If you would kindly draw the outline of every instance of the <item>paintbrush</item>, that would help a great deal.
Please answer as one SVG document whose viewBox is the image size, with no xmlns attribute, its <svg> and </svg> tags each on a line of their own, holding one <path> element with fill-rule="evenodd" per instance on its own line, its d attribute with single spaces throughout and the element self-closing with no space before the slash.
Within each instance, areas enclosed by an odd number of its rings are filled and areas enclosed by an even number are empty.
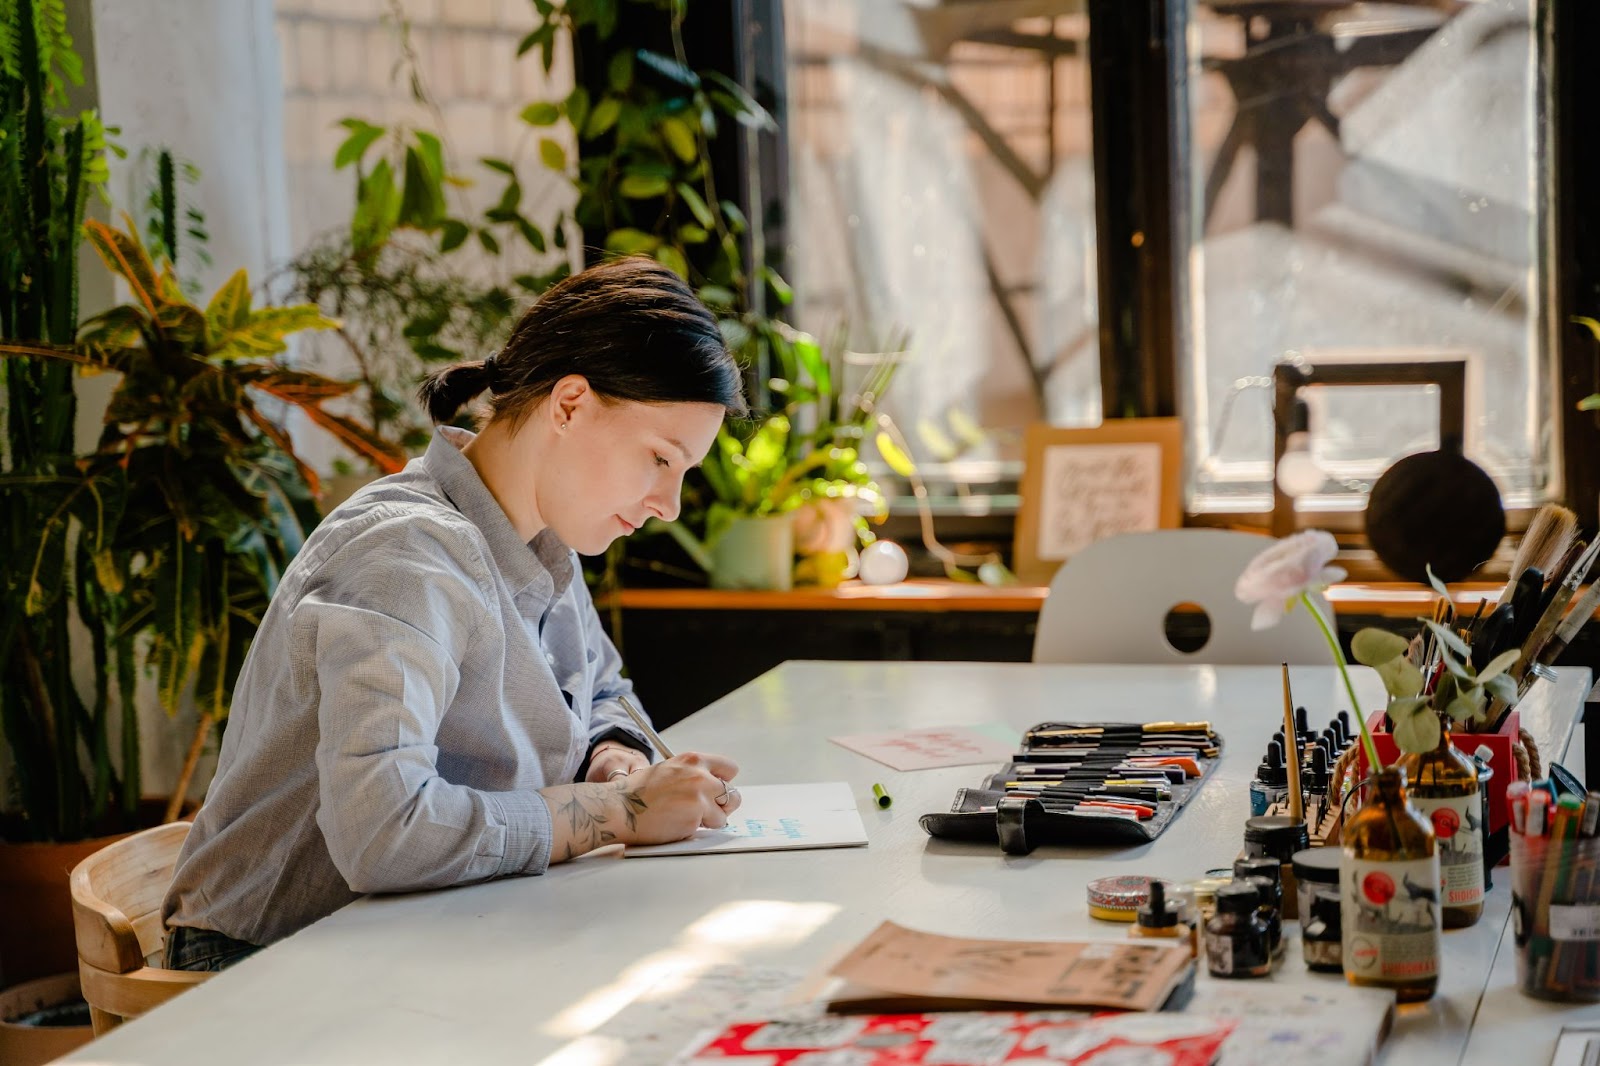
<svg viewBox="0 0 1600 1066">
<path fill-rule="evenodd" d="M 1285 759 L 1288 776 L 1289 817 L 1292 824 L 1298 825 L 1304 822 L 1304 798 L 1300 773 L 1302 757 L 1295 726 L 1293 698 L 1291 690 L 1288 663 L 1282 663 L 1283 697 L 1284 701 L 1285 737 L 1296 737 L 1292 757 Z"/>
<path fill-rule="evenodd" d="M 1577 530 L 1577 519 L 1574 511 L 1557 504 L 1547 503 L 1536 512 L 1522 538 L 1508 574 L 1507 583 L 1497 602 L 1497 607 L 1509 603 L 1516 586 L 1518 577 L 1529 567 L 1535 567 L 1548 574 L 1565 553 Z"/>
<path fill-rule="evenodd" d="M 1590 556 L 1589 543 L 1580 537 L 1575 537 L 1562 557 L 1557 563 L 1555 569 L 1550 572 L 1550 581 L 1542 606 L 1547 606 L 1550 598 L 1580 562 Z"/>
<path fill-rule="evenodd" d="M 1489 601 L 1486 597 L 1479 600 L 1476 610 L 1462 635 L 1469 645 L 1475 642 L 1478 634 L 1480 622 L 1484 616 L 1485 610 Z"/>
<path fill-rule="evenodd" d="M 1554 635 L 1537 654 L 1535 661 L 1550 665 L 1558 658 L 1582 628 L 1593 616 L 1596 608 L 1600 606 L 1600 580 L 1589 586 L 1577 599 L 1556 628 Z"/>
<path fill-rule="evenodd" d="M 1600 537 L 1570 567 L 1532 631 L 1522 645 L 1520 655 L 1514 668 L 1514 677 L 1520 679 L 1532 663 L 1538 660 L 1545 645 L 1553 636 L 1579 586 L 1587 575 L 1600 552 Z"/>
</svg>

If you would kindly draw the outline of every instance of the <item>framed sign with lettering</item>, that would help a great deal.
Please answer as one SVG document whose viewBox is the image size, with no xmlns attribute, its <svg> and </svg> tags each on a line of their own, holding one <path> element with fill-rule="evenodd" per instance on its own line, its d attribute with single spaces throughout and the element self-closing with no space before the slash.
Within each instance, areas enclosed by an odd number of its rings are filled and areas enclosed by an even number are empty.
<svg viewBox="0 0 1600 1066">
<path fill-rule="evenodd" d="M 1179 527 L 1182 522 L 1181 480 L 1182 424 L 1178 419 L 1115 419 L 1091 429 L 1064 429 L 1041 424 L 1028 427 L 1025 444 L 1025 466 L 1014 546 L 1014 570 L 1024 583 L 1047 584 L 1061 563 L 1092 542 L 1122 533 Z"/>
</svg>

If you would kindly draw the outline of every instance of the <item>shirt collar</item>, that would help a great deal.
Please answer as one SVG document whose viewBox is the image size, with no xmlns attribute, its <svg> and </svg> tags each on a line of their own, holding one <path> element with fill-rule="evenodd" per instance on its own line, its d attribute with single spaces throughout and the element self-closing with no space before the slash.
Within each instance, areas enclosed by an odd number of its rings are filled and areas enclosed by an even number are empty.
<svg viewBox="0 0 1600 1066">
<path fill-rule="evenodd" d="M 563 595 L 575 574 L 570 550 L 551 528 L 542 529 L 529 543 L 521 540 L 507 515 L 462 450 L 477 435 L 458 427 L 438 426 L 422 461 L 451 503 L 483 533 L 494 562 L 515 595 L 538 583 L 552 599 Z"/>
</svg>

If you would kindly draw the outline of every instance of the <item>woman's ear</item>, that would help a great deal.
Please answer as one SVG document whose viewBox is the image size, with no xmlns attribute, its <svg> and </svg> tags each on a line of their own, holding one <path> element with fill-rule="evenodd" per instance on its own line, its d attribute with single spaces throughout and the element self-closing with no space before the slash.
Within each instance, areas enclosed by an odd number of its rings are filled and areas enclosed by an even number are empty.
<svg viewBox="0 0 1600 1066">
<path fill-rule="evenodd" d="M 551 392 L 549 410 L 554 428 L 562 429 L 586 403 L 593 403 L 594 395 L 585 378 L 580 375 L 568 375 L 557 382 Z"/>
</svg>

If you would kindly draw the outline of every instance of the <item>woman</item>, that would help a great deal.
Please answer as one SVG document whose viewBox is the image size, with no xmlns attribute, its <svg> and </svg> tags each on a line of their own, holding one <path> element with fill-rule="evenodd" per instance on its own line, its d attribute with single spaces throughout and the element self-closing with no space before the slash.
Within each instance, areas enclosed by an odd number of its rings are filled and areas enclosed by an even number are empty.
<svg viewBox="0 0 1600 1066">
<path fill-rule="evenodd" d="M 285 573 L 241 671 L 213 782 L 179 858 L 164 906 L 169 968 L 218 970 L 369 893 L 431 889 L 543 870 L 608 843 L 665 843 L 723 823 L 738 803 L 731 760 L 689 753 L 659 763 L 617 701 L 632 693 L 614 647 L 602 631 L 573 551 L 595 556 L 651 518 L 675 519 L 684 472 L 708 452 L 725 416 L 745 414 L 738 372 L 713 318 L 676 275 L 651 260 L 617 259 L 573 276 L 549 290 L 520 321 L 502 353 L 433 374 L 420 392 L 435 423 L 448 422 L 472 398 L 489 391 L 489 416 L 478 434 L 440 425 L 425 455 L 364 489 L 325 518 Z"/>
</svg>

